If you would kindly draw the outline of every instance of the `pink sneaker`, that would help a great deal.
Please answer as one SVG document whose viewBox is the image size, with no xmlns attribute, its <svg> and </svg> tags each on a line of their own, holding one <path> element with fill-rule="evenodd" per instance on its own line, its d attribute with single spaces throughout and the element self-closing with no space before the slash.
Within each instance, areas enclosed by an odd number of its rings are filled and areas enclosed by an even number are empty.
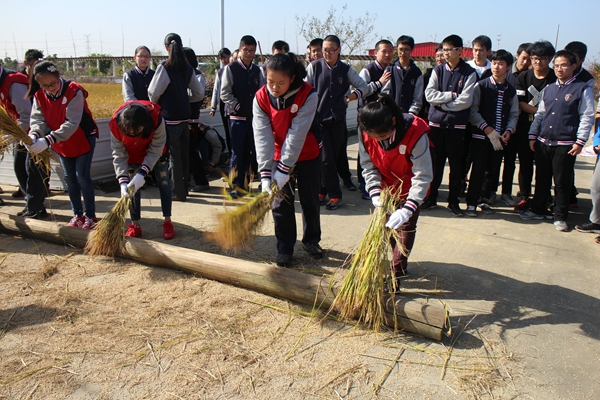
<svg viewBox="0 0 600 400">
<path fill-rule="evenodd" d="M 98 219 L 96 218 L 90 218 L 86 216 L 85 217 L 85 221 L 82 227 L 83 229 L 92 230 L 96 225 L 98 221 Z"/>
<path fill-rule="evenodd" d="M 79 216 L 75 215 L 70 221 L 68 224 L 68 226 L 77 227 L 82 228 L 85 222 L 85 218 L 83 216 Z"/>
</svg>

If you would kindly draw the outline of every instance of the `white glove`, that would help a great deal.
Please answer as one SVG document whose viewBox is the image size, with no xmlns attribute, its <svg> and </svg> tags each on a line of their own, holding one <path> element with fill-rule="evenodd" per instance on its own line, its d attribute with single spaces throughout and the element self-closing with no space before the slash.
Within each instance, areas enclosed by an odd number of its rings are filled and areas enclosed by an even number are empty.
<svg viewBox="0 0 600 400">
<path fill-rule="evenodd" d="M 135 193 L 144 185 L 145 181 L 145 179 L 143 175 L 139 173 L 136 173 L 127 186 L 127 188 L 129 188 L 133 187 L 134 189 L 134 193 Z"/>
<path fill-rule="evenodd" d="M 384 204 L 380 201 L 380 197 L 378 194 L 377 196 L 373 196 L 371 197 L 372 203 L 374 207 L 382 207 L 383 205 Z"/>
<path fill-rule="evenodd" d="M 32 144 L 37 142 L 38 140 L 39 139 L 37 135 L 33 133 L 30 133 L 28 136 L 31 138 L 32 142 Z"/>
<path fill-rule="evenodd" d="M 48 143 L 46 139 L 40 139 L 30 145 L 26 146 L 30 152 L 34 154 L 38 154 L 49 148 Z"/>
<path fill-rule="evenodd" d="M 500 135 L 496 130 L 494 130 L 489 134 L 487 135 L 495 151 L 503 150 L 503 146 L 501 142 Z"/>
<path fill-rule="evenodd" d="M 272 182 L 271 179 L 267 178 L 262 178 L 261 180 L 261 184 L 262 192 L 267 192 L 268 194 L 272 194 L 272 191 L 271 186 Z"/>
<path fill-rule="evenodd" d="M 273 179 L 277 184 L 278 189 L 281 190 L 285 184 L 289 181 L 289 175 L 287 174 L 282 173 L 276 170 L 273 176 Z"/>
<path fill-rule="evenodd" d="M 123 197 L 129 197 L 128 186 L 128 184 L 124 182 L 122 183 L 120 183 L 121 195 Z"/>
<path fill-rule="evenodd" d="M 392 213 L 388 221 L 385 226 L 392 229 L 397 229 L 401 227 L 405 223 L 406 223 L 413 213 L 413 212 L 406 208 L 402 208 Z"/>
</svg>

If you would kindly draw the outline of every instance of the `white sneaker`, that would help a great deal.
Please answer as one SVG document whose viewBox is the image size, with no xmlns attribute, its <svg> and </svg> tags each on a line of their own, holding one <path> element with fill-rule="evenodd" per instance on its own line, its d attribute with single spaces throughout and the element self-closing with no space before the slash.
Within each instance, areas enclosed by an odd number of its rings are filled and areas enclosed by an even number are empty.
<svg viewBox="0 0 600 400">
<path fill-rule="evenodd" d="M 568 228 L 568 226 L 566 222 L 564 221 L 557 220 L 553 222 L 555 227 L 558 231 L 566 231 Z"/>
</svg>

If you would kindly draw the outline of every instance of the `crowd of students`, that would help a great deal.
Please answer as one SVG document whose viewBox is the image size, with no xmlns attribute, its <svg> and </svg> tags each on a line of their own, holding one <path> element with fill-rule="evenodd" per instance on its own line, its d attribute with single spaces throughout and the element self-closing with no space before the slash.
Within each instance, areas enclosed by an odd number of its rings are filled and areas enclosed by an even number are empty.
<svg viewBox="0 0 600 400">
<path fill-rule="evenodd" d="M 574 164 L 598 119 L 594 120 L 593 76 L 582 67 L 588 49 L 582 42 L 572 42 L 559 52 L 547 41 L 521 44 L 514 56 L 504 49 L 493 52 L 490 38 L 483 35 L 473 39 L 473 61 L 463 61 L 463 38 L 450 34 L 436 48 L 436 66 L 423 73 L 411 57 L 415 44 L 412 37 L 403 35 L 394 43 L 382 39 L 375 44 L 376 59 L 358 72 L 341 59 L 342 42 L 334 35 L 310 41 L 304 60 L 290 52 L 286 42 L 274 42 L 270 60 L 262 66 L 254 64 L 257 41 L 251 36 L 243 36 L 235 53 L 223 47 L 217 55 L 223 66 L 216 72 L 210 115 L 219 111 L 225 130 L 224 142 L 213 128 L 200 122 L 199 115 L 206 84 L 193 49 L 183 47 L 180 36 L 170 32 L 163 42 L 169 57 L 154 70 L 150 69 L 151 52 L 145 45 L 135 49 L 135 68 L 123 74 L 123 104 L 110 120 L 114 167 L 123 197 L 134 193 L 127 236 L 142 237 L 139 190 L 152 175 L 159 189 L 164 220 L 163 235 L 166 240 L 176 236 L 171 221 L 172 201 L 185 201 L 189 193 L 208 190 L 207 172 L 216 167 L 225 144 L 229 153 L 229 168 L 235 175 L 229 194 L 233 199 L 246 195 L 253 176 L 260 177 L 262 190 L 270 192 L 275 184 L 284 193 L 273 206 L 278 266 L 290 266 L 297 234 L 293 199 L 297 189 L 303 216 L 302 247 L 313 257 L 322 258 L 320 206 L 333 211 L 344 205 L 340 182 L 348 191 L 356 191 L 348 161 L 346 115 L 349 101 L 358 100 L 359 144 L 357 172 L 361 196 L 379 207 L 382 188 L 391 187 L 401 198 L 387 225 L 400 231 L 400 243 L 408 251 L 400 251 L 395 242 L 392 269 L 396 277 L 405 274 L 419 214 L 436 208 L 446 161 L 449 165 L 448 211 L 457 216 L 494 212 L 490 206 L 498 200 L 520 212 L 521 219 L 553 219 L 557 230 L 566 231 L 569 207 L 575 204 Z M 0 90 L 3 104 L 31 137 L 33 144 L 17 147 L 14 166 L 27 204 L 21 215 L 32 218 L 45 218 L 46 170 L 31 161 L 31 156 L 51 147 L 59 155 L 74 216 L 68 224 L 92 230 L 97 222 L 90 166 L 98 131 L 86 102 L 87 91 L 75 82 L 64 80 L 53 62 L 34 60 L 23 73 L 0 69 Z M 593 208 L 589 223 L 574 227 L 579 231 L 600 233 L 599 173 L 596 167 L 592 186 Z M 518 194 L 513 198 L 512 187 L 517 155 L 519 159 Z M 600 154 L 600 136 L 596 134 L 594 151 Z M 458 204 L 465 195 L 466 210 Z M 531 189 L 535 171 L 535 194 Z"/>
</svg>

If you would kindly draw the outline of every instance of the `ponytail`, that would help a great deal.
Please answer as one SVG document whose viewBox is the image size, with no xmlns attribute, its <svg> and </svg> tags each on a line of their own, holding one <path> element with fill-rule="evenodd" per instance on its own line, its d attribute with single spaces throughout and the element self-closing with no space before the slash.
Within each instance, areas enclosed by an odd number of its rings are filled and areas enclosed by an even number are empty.
<svg viewBox="0 0 600 400">
<path fill-rule="evenodd" d="M 165 63 L 165 67 L 170 67 L 173 71 L 182 72 L 186 71 L 188 67 L 188 63 L 183 51 L 183 47 L 181 38 L 178 34 L 174 33 L 170 33 L 165 37 L 164 44 L 169 48 L 169 55 L 167 60 Z"/>
<path fill-rule="evenodd" d="M 377 101 L 370 102 L 362 109 L 359 120 L 360 130 L 367 132 L 373 132 L 377 134 L 383 134 L 395 129 L 398 134 L 404 135 L 405 129 L 405 123 L 401 108 L 397 105 L 392 97 L 387 94 L 379 94 Z M 393 119 L 395 116 L 396 121 L 395 126 Z"/>
<path fill-rule="evenodd" d="M 286 53 L 288 54 L 279 53 L 270 58 L 266 65 L 267 70 L 275 71 L 285 73 L 289 78 L 294 77 L 294 79 L 290 86 L 289 91 L 300 88 L 306 75 L 306 70 L 302 61 L 298 59 L 294 53 Z"/>
<path fill-rule="evenodd" d="M 32 98 L 38 90 L 42 89 L 40 85 L 35 78 L 40 75 L 50 74 L 55 76 L 59 79 L 60 75 L 57 67 L 53 63 L 49 61 L 42 61 L 35 64 L 32 72 L 29 77 L 30 81 L 29 86 L 27 93 L 25 97 L 28 98 Z"/>
</svg>

